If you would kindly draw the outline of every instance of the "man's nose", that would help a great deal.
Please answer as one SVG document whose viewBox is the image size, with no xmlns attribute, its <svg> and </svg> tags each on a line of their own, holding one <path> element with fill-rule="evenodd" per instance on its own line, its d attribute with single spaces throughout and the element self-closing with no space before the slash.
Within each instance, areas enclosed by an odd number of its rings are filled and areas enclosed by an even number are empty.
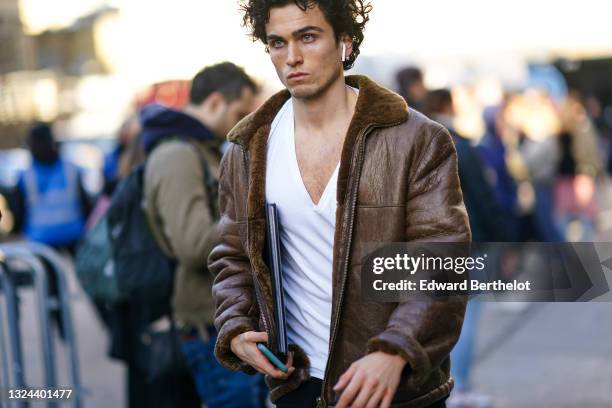
<svg viewBox="0 0 612 408">
<path fill-rule="evenodd" d="M 298 45 L 294 43 L 289 43 L 288 46 L 288 51 L 286 64 L 292 67 L 293 67 L 303 62 L 303 59 Z"/>
</svg>

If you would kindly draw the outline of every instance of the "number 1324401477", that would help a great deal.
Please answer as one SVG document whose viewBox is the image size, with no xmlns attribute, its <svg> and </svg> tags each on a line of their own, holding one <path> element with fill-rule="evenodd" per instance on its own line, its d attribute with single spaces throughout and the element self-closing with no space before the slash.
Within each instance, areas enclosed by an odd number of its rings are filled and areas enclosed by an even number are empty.
<svg viewBox="0 0 612 408">
<path fill-rule="evenodd" d="M 73 393 L 73 389 L 51 388 L 25 388 L 21 389 L 7 389 L 0 393 L 0 400 L 38 400 L 61 399 L 70 399 Z"/>
</svg>

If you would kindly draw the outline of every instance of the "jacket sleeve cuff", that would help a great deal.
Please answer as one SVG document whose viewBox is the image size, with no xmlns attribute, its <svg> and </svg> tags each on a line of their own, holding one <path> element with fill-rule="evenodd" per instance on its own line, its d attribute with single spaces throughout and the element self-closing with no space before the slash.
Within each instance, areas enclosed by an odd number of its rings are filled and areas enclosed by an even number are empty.
<svg viewBox="0 0 612 408">
<path fill-rule="evenodd" d="M 238 335 L 250 331 L 255 331 L 255 326 L 251 318 L 245 317 L 235 317 L 225 322 L 221 328 L 220 328 L 215 346 L 215 356 L 220 363 L 225 367 L 233 371 L 242 371 L 248 374 L 252 375 L 256 373 L 255 369 L 238 358 L 231 349 L 231 340 Z"/>
<path fill-rule="evenodd" d="M 407 368 L 410 373 L 410 381 L 412 385 L 418 388 L 426 381 L 431 370 L 431 364 L 427 355 L 420 344 L 413 339 L 398 332 L 392 329 L 389 329 L 369 341 L 367 347 L 367 354 L 375 352 L 382 352 L 394 355 L 399 355 L 407 361 Z"/>
</svg>

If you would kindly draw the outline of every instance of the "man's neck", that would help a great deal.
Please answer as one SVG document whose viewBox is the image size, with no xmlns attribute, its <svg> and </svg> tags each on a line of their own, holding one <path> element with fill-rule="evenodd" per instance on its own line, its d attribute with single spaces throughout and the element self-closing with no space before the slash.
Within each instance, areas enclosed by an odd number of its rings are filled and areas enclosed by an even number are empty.
<svg viewBox="0 0 612 408">
<path fill-rule="evenodd" d="M 331 126 L 336 126 L 339 124 L 349 123 L 352 118 L 357 100 L 357 95 L 345 85 L 343 76 L 330 86 L 327 91 L 315 99 L 303 99 L 293 98 L 293 102 L 295 121 L 296 127 L 304 128 L 313 132 L 324 131 Z"/>
<path fill-rule="evenodd" d="M 201 123 L 207 127 L 209 127 L 207 124 L 205 119 L 200 111 L 197 107 L 190 104 L 189 104 L 182 109 L 183 113 L 184 113 L 196 119 L 201 122 Z"/>
<path fill-rule="evenodd" d="M 182 109 L 182 113 L 189 115 L 197 120 L 214 135 L 214 143 L 210 142 L 206 142 L 214 146 L 217 144 L 221 145 L 225 139 L 225 136 L 219 137 L 213 128 L 209 124 L 210 121 L 208 119 L 202 112 L 199 108 L 193 105 L 189 104 Z"/>
</svg>

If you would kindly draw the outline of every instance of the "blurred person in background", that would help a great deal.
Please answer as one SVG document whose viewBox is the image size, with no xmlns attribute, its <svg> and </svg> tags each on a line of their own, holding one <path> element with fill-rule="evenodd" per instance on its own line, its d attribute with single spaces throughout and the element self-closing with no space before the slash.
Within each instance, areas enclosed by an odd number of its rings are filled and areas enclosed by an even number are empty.
<svg viewBox="0 0 612 408">
<path fill-rule="evenodd" d="M 104 182 L 101 194 L 97 198 L 95 204 L 87 221 L 86 231 L 90 231 L 94 227 L 107 211 L 113 193 L 119 182 L 128 175 L 133 168 L 144 160 L 144 151 L 139 136 L 141 129 L 138 116 L 135 114 L 129 116 L 121 125 L 118 133 L 117 144 L 109 154 L 104 158 L 103 171 L 103 176 Z"/>
<path fill-rule="evenodd" d="M 213 321 L 215 304 L 212 294 L 213 277 L 207 270 L 206 259 L 218 239 L 217 183 L 210 184 L 210 180 L 219 178 L 220 148 L 231 128 L 251 111 L 257 87 L 253 80 L 240 68 L 228 61 L 205 68 L 194 76 L 191 86 L 188 105 L 181 111 L 158 105 L 150 105 L 141 111 L 142 143 L 147 156 L 144 184 L 145 211 L 156 240 L 165 253 L 177 260 L 173 295 L 171 307 L 184 358 L 191 373 L 200 399 L 208 408 L 255 408 L 263 406 L 266 396 L 262 377 L 231 372 L 219 364 L 213 354 L 216 337 Z M 188 387 L 177 378 L 176 384 L 162 384 L 162 390 L 143 389 L 142 397 L 147 403 L 137 406 L 160 406 L 156 393 L 177 392 L 176 406 L 188 406 Z M 138 383 L 137 373 L 131 373 L 131 381 Z"/>
<path fill-rule="evenodd" d="M 398 92 L 405 100 L 410 107 L 419 111 L 423 111 L 425 99 L 427 98 L 428 92 L 424 82 L 424 77 L 422 71 L 416 67 L 407 67 L 397 72 L 396 79 Z"/>
<path fill-rule="evenodd" d="M 514 99 L 509 109 L 508 119 L 515 130 L 513 136 L 520 156 L 516 161 L 521 161 L 526 173 L 525 181 L 532 187 L 534 200 L 532 210 L 531 222 L 533 235 L 536 241 L 549 242 L 562 242 L 563 238 L 554 219 L 554 185 L 561 156 L 561 151 L 558 138 L 561 124 L 559 114 L 551 98 L 546 91 L 538 89 L 530 89 L 518 98 Z M 514 173 L 517 179 L 522 178 Z"/>
<path fill-rule="evenodd" d="M 603 166 L 603 161 L 598 148 L 599 141 L 596 128 L 589 118 L 578 94 L 572 92 L 566 99 L 561 109 L 562 127 L 558 140 L 561 151 L 561 156 L 554 193 L 555 213 L 559 228 L 565 239 L 572 241 L 584 241 L 592 239 L 594 234 L 597 206 L 595 198 L 595 184 L 597 175 L 601 173 Z"/>
<path fill-rule="evenodd" d="M 117 144 L 114 148 L 105 158 L 103 170 L 104 182 L 104 193 L 110 195 L 118 181 L 127 175 L 137 160 L 134 160 L 129 157 L 131 152 L 138 143 L 138 137 L 142 129 L 137 114 L 131 114 L 121 125 L 118 133 Z"/>
<path fill-rule="evenodd" d="M 459 177 L 472 233 L 473 242 L 504 242 L 513 240 L 512 220 L 499 204 L 493 190 L 485 176 L 485 165 L 471 141 L 458 133 L 454 126 L 455 111 L 451 92 L 445 88 L 429 92 L 424 102 L 425 112 L 429 117 L 445 126 L 453 138 L 457 152 Z M 491 406 L 491 398 L 473 391 L 471 381 L 475 345 L 482 303 L 477 300 L 471 300 L 468 304 L 460 337 L 458 342 L 451 353 L 451 371 L 455 381 L 455 387 L 448 402 L 449 408 L 465 408 L 469 407 L 482 408 Z M 489 255 L 494 255 L 492 250 Z"/>
<path fill-rule="evenodd" d="M 584 98 L 580 98 L 588 119 L 598 135 L 599 145 L 603 151 L 603 161 L 607 175 L 612 175 L 612 114 L 612 108 L 609 104 L 605 105 L 601 97 L 593 94 L 587 94 Z"/>
<path fill-rule="evenodd" d="M 29 169 L 20 174 L 13 199 L 9 205 L 14 217 L 15 230 L 21 232 L 29 240 L 49 245 L 58 249 L 65 249 L 73 253 L 77 242 L 83 234 L 86 220 L 91 210 L 90 199 L 83 186 L 81 174 L 77 166 L 65 160 L 61 156 L 50 125 L 45 123 L 39 123 L 32 127 L 27 137 L 26 142 L 32 158 L 32 163 Z"/>
<path fill-rule="evenodd" d="M 510 173 L 506 160 L 506 148 L 503 138 L 507 125 L 504 114 L 506 108 L 505 104 L 499 107 L 489 107 L 484 110 L 483 114 L 483 118 L 485 125 L 485 133 L 476 147 L 485 167 L 485 174 L 488 184 L 492 186 L 495 199 L 504 215 L 504 219 L 508 220 L 507 231 L 509 235 L 509 241 L 519 241 L 520 227 L 518 207 L 518 190 L 516 182 Z"/>
<path fill-rule="evenodd" d="M 446 127 L 453 138 L 457 152 L 458 160 L 458 170 L 466 208 L 468 212 L 473 242 L 499 242 L 512 241 L 511 226 L 507 225 L 509 221 L 506 214 L 499 204 L 491 186 L 485 177 L 485 167 L 481 158 L 469 139 L 465 138 L 456 131 L 453 122 L 455 114 L 451 92 L 445 88 L 429 92 L 424 102 L 424 112 L 432 119 Z"/>
<path fill-rule="evenodd" d="M 74 164 L 62 158 L 50 124 L 46 123 L 37 123 L 30 130 L 25 141 L 31 155 L 31 166 L 20 174 L 14 192 L 10 194 L 9 206 L 14 218 L 14 231 L 20 232 L 27 240 L 51 246 L 57 250 L 66 251 L 73 255 L 78 242 L 84 233 L 86 221 L 91 211 L 90 199 L 84 188 L 79 168 Z M 56 296 L 58 292 L 57 273 L 48 273 L 49 292 L 51 296 Z M 59 334 L 63 336 L 61 313 L 55 309 L 51 314 L 60 327 Z M 53 271 L 53 266 L 44 258 L 40 260 L 48 271 Z"/>
<path fill-rule="evenodd" d="M 87 240 L 92 240 L 98 245 L 111 245 L 109 238 L 103 239 L 99 237 L 108 236 L 107 220 L 104 218 L 111 203 L 112 196 L 118 184 L 138 165 L 144 161 L 144 151 L 139 137 L 141 130 L 138 114 L 128 116 L 119 129 L 116 147 L 104 158 L 103 173 L 104 184 L 101 193 L 97 197 L 92 210 L 87 220 L 85 234 L 75 255 L 75 269 L 78 277 L 82 276 L 82 268 L 94 268 L 98 267 L 101 274 L 109 274 L 104 266 L 96 265 L 97 257 L 91 255 L 84 247 L 88 247 Z M 100 319 L 110 331 L 112 340 L 112 334 L 121 323 L 128 309 L 128 304 L 114 303 L 91 297 L 91 301 Z M 98 255 L 105 253 L 102 248 L 96 247 L 93 251 Z M 105 223 L 103 227 L 98 226 L 100 222 Z M 87 260 L 83 265 L 83 258 Z"/>
</svg>

